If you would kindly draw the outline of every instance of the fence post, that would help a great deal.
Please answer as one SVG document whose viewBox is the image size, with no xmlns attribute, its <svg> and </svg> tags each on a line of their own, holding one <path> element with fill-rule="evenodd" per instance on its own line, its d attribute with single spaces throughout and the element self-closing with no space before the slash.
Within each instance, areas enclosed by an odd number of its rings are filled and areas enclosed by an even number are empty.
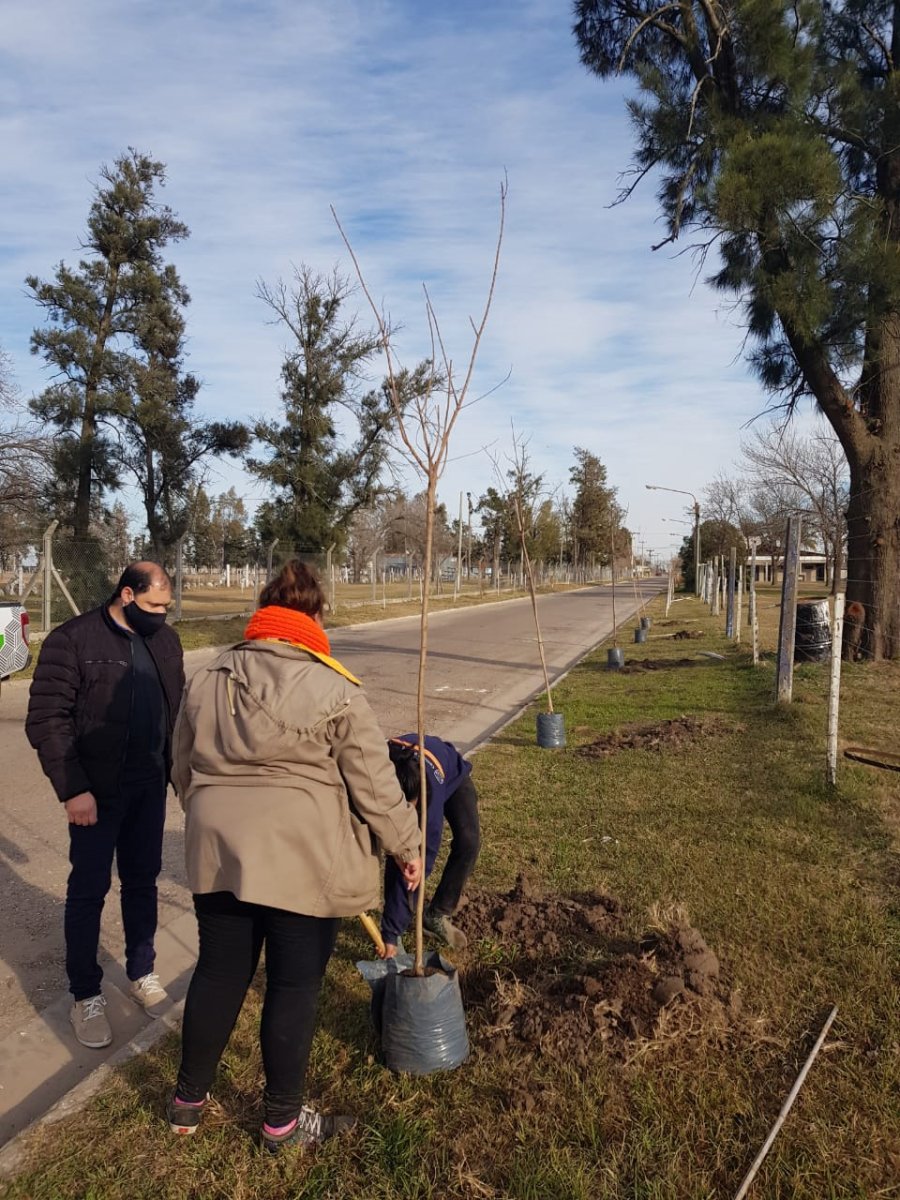
<svg viewBox="0 0 900 1200">
<path fill-rule="evenodd" d="M 735 642 L 739 644 L 741 641 L 741 632 L 743 601 L 743 589 L 744 565 L 742 562 L 737 569 L 737 582 L 735 608 L 734 628 L 733 633 Z"/>
<path fill-rule="evenodd" d="M 780 703 L 790 703 L 792 699 L 793 664 L 796 624 L 796 610 L 802 518 L 796 515 L 788 518 L 786 534 L 782 596 L 779 629 L 776 680 L 776 700 Z"/>
<path fill-rule="evenodd" d="M 278 545 L 279 539 L 275 538 L 267 547 L 267 556 L 266 579 L 267 583 L 271 581 L 273 574 L 273 558 L 275 547 Z"/>
<path fill-rule="evenodd" d="M 758 537 L 752 537 L 747 540 L 751 550 L 751 557 L 748 584 L 748 625 L 752 628 L 755 613 L 756 597 L 755 590 L 756 574 L 757 550 L 760 540 Z"/>
<path fill-rule="evenodd" d="M 336 610 L 336 593 L 333 558 L 333 552 L 337 543 L 332 543 L 326 551 L 326 585 L 329 591 L 328 600 L 329 610 L 333 615 Z"/>
<path fill-rule="evenodd" d="M 735 612 L 735 595 L 736 549 L 733 545 L 730 551 L 727 575 L 726 594 L 726 637 L 734 638 Z"/>
<path fill-rule="evenodd" d="M 715 556 L 713 560 L 713 593 L 712 614 L 714 617 L 719 615 L 720 611 L 720 589 L 719 566 L 719 557 Z"/>
<path fill-rule="evenodd" d="M 52 551 L 52 540 L 59 522 L 55 520 L 47 528 L 43 535 L 42 565 L 43 583 L 42 610 L 42 631 L 46 633 L 50 632 L 52 621 L 52 584 L 53 574 Z"/>
<path fill-rule="evenodd" d="M 755 589 L 756 575 L 756 562 L 757 550 L 760 539 L 757 537 L 753 537 L 748 540 L 751 548 L 751 558 L 749 582 L 748 619 L 751 630 L 754 665 L 758 665 L 759 658 L 758 627 L 756 605 L 756 593 Z"/>
<path fill-rule="evenodd" d="M 845 595 L 842 591 L 834 595 L 834 606 L 832 636 L 830 681 L 827 734 L 827 759 L 826 778 L 829 786 L 835 787 L 837 780 L 837 757 L 839 701 L 842 652 L 842 638 Z"/>
<path fill-rule="evenodd" d="M 174 607 L 174 621 L 180 621 L 182 616 L 183 572 L 183 546 L 185 534 L 175 542 L 175 584 Z"/>
</svg>

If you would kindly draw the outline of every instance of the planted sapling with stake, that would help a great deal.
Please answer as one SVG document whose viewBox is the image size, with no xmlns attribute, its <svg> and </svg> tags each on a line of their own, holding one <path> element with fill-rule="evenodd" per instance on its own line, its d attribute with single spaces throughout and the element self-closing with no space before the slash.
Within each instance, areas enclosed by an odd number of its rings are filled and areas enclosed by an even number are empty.
<svg viewBox="0 0 900 1200">
<path fill-rule="evenodd" d="M 547 710 L 546 714 L 539 714 L 537 724 L 537 739 L 540 746 L 557 747 L 565 745 L 564 727 L 562 714 L 555 713 L 543 638 L 539 620 L 533 566 L 529 550 L 521 482 L 528 477 L 527 443 L 517 436 L 514 426 L 512 432 L 512 460 L 513 468 L 510 473 L 516 482 L 516 487 L 510 495 L 510 501 L 519 537 L 523 568 L 531 603 L 539 657 L 544 679 Z M 500 476 L 499 467 L 494 462 L 495 472 Z"/>
<path fill-rule="evenodd" d="M 425 309 L 431 346 L 430 361 L 421 386 L 411 397 L 402 382 L 406 376 L 395 355 L 390 324 L 382 310 L 375 304 L 352 246 L 332 206 L 332 214 L 355 267 L 360 284 L 377 321 L 381 348 L 387 364 L 387 387 L 404 456 L 425 482 L 426 512 L 417 693 L 417 735 L 419 746 L 424 746 L 426 728 L 425 711 L 425 687 L 428 640 L 429 592 L 432 572 L 436 489 L 447 462 L 451 434 L 466 403 L 478 354 L 494 296 L 504 230 L 507 184 L 501 183 L 499 225 L 487 296 L 478 322 L 470 318 L 472 340 L 463 372 L 457 371 L 444 343 L 441 328 L 427 286 L 423 285 Z M 415 921 L 415 976 L 425 975 L 423 923 L 425 892 L 424 878 L 418 890 Z M 424 863 L 426 854 L 427 795 L 425 757 L 420 754 L 420 852 Z"/>
</svg>

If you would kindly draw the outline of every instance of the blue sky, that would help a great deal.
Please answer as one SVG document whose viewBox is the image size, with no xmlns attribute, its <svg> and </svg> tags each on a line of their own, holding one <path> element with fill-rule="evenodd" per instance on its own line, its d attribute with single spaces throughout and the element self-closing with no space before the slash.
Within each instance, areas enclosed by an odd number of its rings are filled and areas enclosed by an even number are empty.
<svg viewBox="0 0 900 1200">
<path fill-rule="evenodd" d="M 48 376 L 28 352 L 29 333 L 40 317 L 22 285 L 26 273 L 48 278 L 59 259 L 75 262 L 98 167 L 132 146 L 167 163 L 166 200 L 193 231 L 170 255 L 190 292 L 188 367 L 203 380 L 200 409 L 236 418 L 275 413 L 284 339 L 254 295 L 257 277 L 273 282 L 301 262 L 324 272 L 351 267 L 328 209 L 333 203 L 358 255 L 371 290 L 403 327 L 397 349 L 411 363 L 428 348 L 421 285 L 427 283 L 454 362 L 469 353 L 468 319 L 483 305 L 496 233 L 500 181 L 508 174 L 507 226 L 495 303 L 479 362 L 473 392 L 486 394 L 510 373 L 508 382 L 462 414 L 440 494 L 454 513 L 460 489 L 479 493 L 492 482 L 491 456 L 509 451 L 511 421 L 528 443 L 533 465 L 550 486 L 565 485 L 576 444 L 599 454 L 646 545 L 661 551 L 680 541 L 660 518 L 682 516 L 682 497 L 644 490 L 647 482 L 697 491 L 735 458 L 743 424 L 766 404 L 740 360 L 741 331 L 729 304 L 696 280 L 690 258 L 649 250 L 660 237 L 652 182 L 625 205 L 610 208 L 631 153 L 621 85 L 603 83 L 582 69 L 572 37 L 570 6 L 557 0 L 455 0 L 447 5 L 411 0 L 259 0 L 247 3 L 157 0 L 18 0 L 0 4 L 4 33 L 0 78 L 0 117 L 5 166 L 0 186 L 0 345 L 12 355 L 17 382 L 26 395 L 43 387 Z M 263 492 L 237 469 L 224 468 L 209 480 L 213 492 L 235 483 L 253 505 Z"/>
</svg>

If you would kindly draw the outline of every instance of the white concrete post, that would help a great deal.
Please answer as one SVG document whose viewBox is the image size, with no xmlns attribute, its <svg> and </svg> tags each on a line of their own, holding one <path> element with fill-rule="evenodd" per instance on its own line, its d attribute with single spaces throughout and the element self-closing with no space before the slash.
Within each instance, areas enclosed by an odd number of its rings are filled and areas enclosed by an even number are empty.
<svg viewBox="0 0 900 1200">
<path fill-rule="evenodd" d="M 837 763 L 838 729 L 840 682 L 842 654 L 842 637 L 845 596 L 842 591 L 834 596 L 834 607 L 832 633 L 831 664 L 827 732 L 827 764 L 826 777 L 828 785 L 835 787 L 837 780 Z"/>
</svg>

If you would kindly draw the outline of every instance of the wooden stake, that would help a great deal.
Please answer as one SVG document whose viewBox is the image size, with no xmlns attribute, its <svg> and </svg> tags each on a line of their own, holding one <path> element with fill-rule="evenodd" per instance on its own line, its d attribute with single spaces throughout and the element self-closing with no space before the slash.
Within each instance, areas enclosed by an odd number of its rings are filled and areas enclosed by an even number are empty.
<svg viewBox="0 0 900 1200">
<path fill-rule="evenodd" d="M 820 1050 L 826 1036 L 836 1016 L 838 1009 L 835 1005 L 831 1010 L 811 1051 L 762 1147 L 756 1157 L 733 1200 L 743 1200 L 790 1110 L 814 1060 Z"/>
</svg>

